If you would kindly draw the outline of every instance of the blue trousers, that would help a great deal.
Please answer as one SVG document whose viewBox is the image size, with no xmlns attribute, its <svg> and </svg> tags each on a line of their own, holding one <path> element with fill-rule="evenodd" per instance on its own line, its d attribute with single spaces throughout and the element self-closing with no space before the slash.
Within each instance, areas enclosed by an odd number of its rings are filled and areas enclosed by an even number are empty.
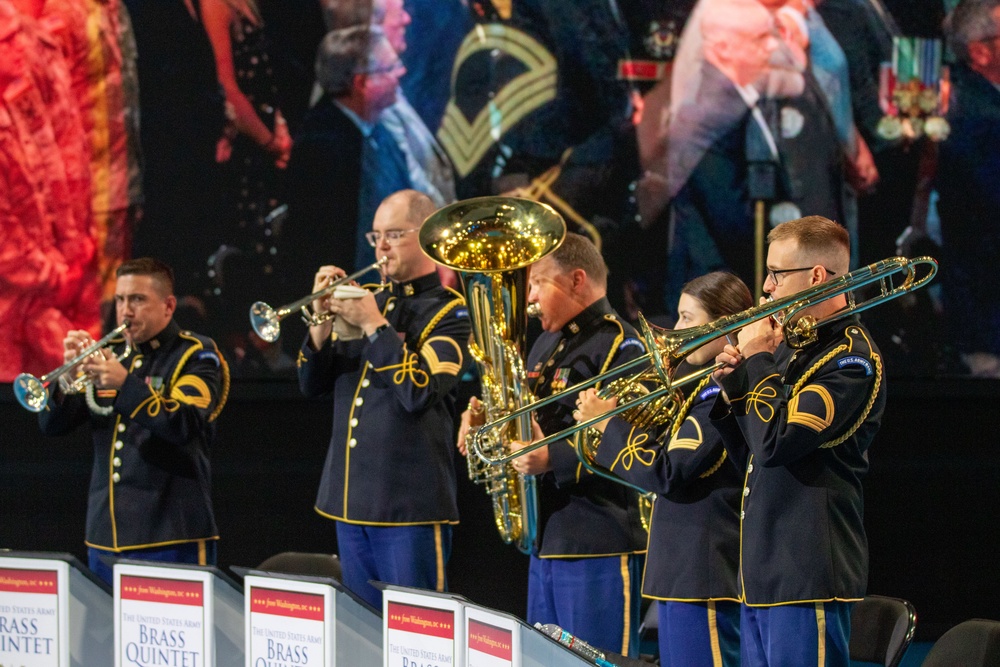
<svg viewBox="0 0 1000 667">
<path fill-rule="evenodd" d="M 739 602 L 731 601 L 703 602 L 680 602 L 669 601 L 658 603 L 660 664 L 664 667 L 740 667 L 740 632 L 741 606 Z"/>
<path fill-rule="evenodd" d="M 640 592 L 643 556 L 633 554 L 607 557 L 564 559 L 543 559 L 532 555 L 529 567 L 527 620 L 529 624 L 554 624 L 597 648 L 633 657 L 638 656 L 638 632 L 641 599 Z"/>
<path fill-rule="evenodd" d="M 370 584 L 369 580 L 438 591 L 447 591 L 445 567 L 450 555 L 453 528 L 447 524 L 389 527 L 358 525 L 336 522 L 339 557 L 341 561 L 343 584 L 377 610 L 382 610 L 382 592 Z"/>
<path fill-rule="evenodd" d="M 159 562 L 205 565 L 217 565 L 217 540 L 198 540 L 198 541 L 160 547 L 147 548 L 115 552 L 92 547 L 88 547 L 88 566 L 100 578 L 110 585 L 113 585 L 113 562 L 118 559 L 145 560 Z"/>
<path fill-rule="evenodd" d="M 850 614 L 853 603 L 839 602 L 818 602 L 764 607 L 741 606 L 742 667 L 800 665 L 824 665 L 828 667 L 849 667 Z"/>
</svg>

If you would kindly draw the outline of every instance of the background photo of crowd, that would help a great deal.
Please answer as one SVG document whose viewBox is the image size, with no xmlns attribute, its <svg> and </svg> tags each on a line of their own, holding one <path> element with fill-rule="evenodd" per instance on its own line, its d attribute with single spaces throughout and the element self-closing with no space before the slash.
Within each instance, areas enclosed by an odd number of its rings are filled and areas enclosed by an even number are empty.
<svg viewBox="0 0 1000 667">
<path fill-rule="evenodd" d="M 852 236 L 852 268 L 898 254 L 935 256 L 942 265 L 933 287 L 865 314 L 894 376 L 1000 376 L 1000 303 L 992 282 L 1000 244 L 1000 0 L 349 0 L 0 0 L 0 383 L 26 371 L 39 376 L 61 364 L 66 331 L 86 329 L 96 338 L 113 326 L 115 268 L 131 257 L 156 256 L 176 270 L 177 322 L 216 339 L 236 378 L 292 378 L 305 327 L 290 316 L 279 341 L 267 344 L 251 330 L 247 312 L 254 301 L 285 305 L 309 293 L 315 268 L 326 263 L 357 270 L 375 261 L 365 236 L 379 201 L 402 189 L 423 191 L 439 207 L 470 197 L 504 194 L 546 202 L 598 246 L 610 268 L 608 297 L 620 314 L 670 326 L 681 285 L 711 270 L 728 269 L 758 289 L 763 282 L 754 254 L 756 231 L 807 215 L 822 215 L 843 224 Z M 442 271 L 444 282 L 458 286 L 458 276 Z"/>
</svg>

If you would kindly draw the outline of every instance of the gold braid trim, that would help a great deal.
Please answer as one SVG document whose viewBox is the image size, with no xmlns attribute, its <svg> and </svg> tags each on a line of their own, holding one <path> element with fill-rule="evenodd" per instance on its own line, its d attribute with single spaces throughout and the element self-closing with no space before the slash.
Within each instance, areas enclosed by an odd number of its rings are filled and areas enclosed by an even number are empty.
<svg viewBox="0 0 1000 667">
<path fill-rule="evenodd" d="M 451 311 L 455 308 L 465 303 L 464 298 L 458 298 L 449 303 L 440 310 L 432 319 L 421 333 L 416 346 L 419 349 L 423 344 L 436 325 Z"/>
<path fill-rule="evenodd" d="M 711 374 L 702 379 L 697 386 L 689 395 L 678 411 L 677 415 L 671 428 L 670 435 L 671 439 L 678 433 L 692 407 L 695 400 L 711 379 Z"/>
<path fill-rule="evenodd" d="M 214 421 L 220 414 L 228 399 L 228 395 L 230 388 L 230 375 L 228 365 L 217 347 L 213 347 L 213 351 L 219 360 L 223 378 L 223 384 L 221 393 L 215 410 L 209 415 L 208 420 L 210 422 Z M 204 346 L 199 339 L 193 336 L 187 335 L 182 331 L 179 336 L 194 343 L 184 354 L 176 367 L 170 381 L 170 388 L 174 387 L 184 365 L 195 352 L 203 350 Z M 164 388 L 165 392 L 169 395 L 167 388 Z"/>
<path fill-rule="evenodd" d="M 709 469 L 700 475 L 699 474 L 699 479 L 703 479 L 709 477 L 720 469 L 727 457 L 727 451 L 723 450 L 722 454 L 717 462 Z"/>
<path fill-rule="evenodd" d="M 881 360 L 879 355 L 872 353 L 872 358 L 876 367 L 876 377 L 873 390 L 863 411 L 856 423 L 846 432 L 842 436 L 822 444 L 818 448 L 831 448 L 843 443 L 854 434 L 865 420 L 870 412 L 881 388 L 883 369 Z M 815 374 L 823 365 L 842 352 L 851 350 L 847 344 L 841 344 L 825 355 L 804 374 L 793 387 L 792 396 L 796 395 L 811 376 Z"/>
</svg>

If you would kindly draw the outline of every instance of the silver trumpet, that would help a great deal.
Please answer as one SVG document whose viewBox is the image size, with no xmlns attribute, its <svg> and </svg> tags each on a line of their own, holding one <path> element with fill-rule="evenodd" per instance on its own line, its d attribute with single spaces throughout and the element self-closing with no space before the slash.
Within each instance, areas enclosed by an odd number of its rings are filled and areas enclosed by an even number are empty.
<svg viewBox="0 0 1000 667">
<path fill-rule="evenodd" d="M 38 379 L 30 373 L 22 373 L 15 378 L 13 385 L 15 397 L 22 407 L 34 413 L 40 412 L 47 406 L 50 396 L 49 387 L 53 381 L 57 381 L 65 393 L 77 393 L 83 390 L 92 380 L 83 373 L 71 375 L 87 358 L 97 353 L 103 348 L 109 345 L 129 327 L 131 323 L 127 320 L 99 340 L 94 342 L 79 353 L 76 357 Z M 132 347 L 130 339 L 126 335 L 124 351 L 115 357 L 120 361 L 131 353 Z"/>
<path fill-rule="evenodd" d="M 280 322 L 295 311 L 301 311 L 303 318 L 307 324 L 312 325 L 318 324 L 332 318 L 332 313 L 312 313 L 308 307 L 314 300 L 330 295 L 337 287 L 350 283 L 364 274 L 374 270 L 381 270 L 388 261 L 388 257 L 383 257 L 374 263 L 350 275 L 340 278 L 323 288 L 298 300 L 276 309 L 262 301 L 255 302 L 251 307 L 249 314 L 251 325 L 256 334 L 265 341 L 271 343 L 275 342 L 280 337 Z"/>
</svg>

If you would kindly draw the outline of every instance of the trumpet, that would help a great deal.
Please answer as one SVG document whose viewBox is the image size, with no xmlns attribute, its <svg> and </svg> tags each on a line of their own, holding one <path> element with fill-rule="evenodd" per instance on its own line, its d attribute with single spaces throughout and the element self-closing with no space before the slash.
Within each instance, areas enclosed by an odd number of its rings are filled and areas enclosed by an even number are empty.
<svg viewBox="0 0 1000 667">
<path fill-rule="evenodd" d="M 332 294 L 337 287 L 350 283 L 369 271 L 382 269 L 388 261 L 388 257 L 383 257 L 374 263 L 350 275 L 340 278 L 323 288 L 298 300 L 276 309 L 262 301 L 255 302 L 251 307 L 249 314 L 251 325 L 258 336 L 267 342 L 272 343 L 279 339 L 280 333 L 280 322 L 290 314 L 298 310 L 302 313 L 303 320 L 310 326 L 324 322 L 332 317 L 332 313 L 312 313 L 307 307 L 315 300 Z"/>
<path fill-rule="evenodd" d="M 720 367 L 716 363 L 677 380 L 673 377 L 681 361 L 690 353 L 709 342 L 736 332 L 754 321 L 774 316 L 780 321 L 785 342 L 793 348 L 802 348 L 817 340 L 819 327 L 859 313 L 925 286 L 937 274 L 938 262 L 930 257 L 907 258 L 891 257 L 853 271 L 839 278 L 713 321 L 701 326 L 675 331 L 653 327 L 640 315 L 639 324 L 648 352 L 634 360 L 510 413 L 469 433 L 469 450 L 489 465 L 503 465 L 517 457 L 556 441 L 568 438 L 610 417 L 621 415 L 631 423 L 630 414 L 645 414 L 643 407 L 652 402 L 663 402 L 657 412 L 671 420 L 670 404 L 676 403 L 678 387 L 705 377 Z M 654 387 L 647 391 L 634 391 L 635 382 L 627 382 L 629 393 L 640 397 L 622 403 L 607 412 L 534 442 L 518 451 L 497 457 L 489 457 L 490 445 L 509 421 L 520 418 L 541 407 L 611 378 L 621 376 L 623 372 L 644 364 L 646 368 L 637 376 Z M 820 320 L 802 311 L 837 296 L 846 296 L 846 306 Z M 593 472 L 631 486 L 616 476 L 593 465 L 593 453 L 585 445 L 587 438 L 580 437 L 576 443 L 577 454 L 583 464 Z M 877 282 L 880 292 L 865 301 L 856 302 L 852 292 Z M 897 285 L 893 280 L 901 274 L 903 280 Z"/>
<path fill-rule="evenodd" d="M 67 376 L 89 357 L 110 344 L 130 326 L 127 320 L 99 340 L 86 347 L 76 357 L 54 370 L 38 378 L 29 373 L 22 373 L 15 378 L 13 385 L 15 397 L 22 407 L 32 412 L 40 412 L 47 406 L 50 396 L 49 387 L 53 381 L 57 381 L 65 393 L 79 393 L 91 382 L 86 375 L 81 374 L 71 378 Z M 124 351 L 115 357 L 120 361 L 131 353 L 132 347 L 130 339 L 126 335 Z"/>
</svg>

